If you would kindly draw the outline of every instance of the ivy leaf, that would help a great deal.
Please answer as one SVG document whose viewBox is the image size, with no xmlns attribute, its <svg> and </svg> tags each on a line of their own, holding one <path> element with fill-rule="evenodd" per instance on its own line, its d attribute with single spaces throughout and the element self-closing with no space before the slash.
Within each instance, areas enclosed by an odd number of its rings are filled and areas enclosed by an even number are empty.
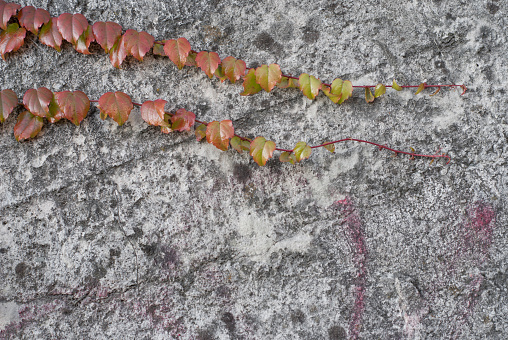
<svg viewBox="0 0 508 340">
<path fill-rule="evenodd" d="M 244 140 L 237 136 L 235 136 L 231 139 L 230 143 L 233 148 L 241 154 L 244 151 L 250 151 L 250 142 L 246 140 Z"/>
<path fill-rule="evenodd" d="M 197 141 L 200 141 L 206 137 L 206 135 L 207 125 L 203 124 L 200 124 L 200 125 L 196 127 L 195 132 L 196 137 Z"/>
<path fill-rule="evenodd" d="M 82 120 L 86 117 L 88 112 L 90 108 L 90 101 L 86 95 L 86 94 L 81 91 L 65 91 L 61 92 L 56 92 L 55 95 L 56 101 L 65 118 L 69 120 L 78 127 Z"/>
<path fill-rule="evenodd" d="M 142 105 L 140 110 L 142 119 L 150 125 L 157 126 L 161 126 L 164 121 L 165 115 L 164 107 L 167 101 L 160 99 L 153 101 L 145 101 Z M 169 127 L 171 126 L 166 126 Z"/>
<path fill-rule="evenodd" d="M 265 166 L 268 159 L 272 158 L 274 152 L 276 147 L 275 143 L 272 141 L 268 141 L 263 137 L 256 137 L 250 144 L 250 154 L 253 158 L 256 163 L 260 166 Z"/>
<path fill-rule="evenodd" d="M 196 60 L 197 67 L 200 67 L 207 75 L 210 79 L 212 78 L 218 66 L 221 62 L 221 60 L 219 56 L 216 52 L 210 52 L 202 51 L 197 54 L 195 61 Z"/>
<path fill-rule="evenodd" d="M 188 56 L 191 51 L 191 47 L 190 44 L 186 38 L 181 37 L 175 40 L 173 39 L 166 41 L 164 47 L 164 51 L 171 61 L 176 64 L 179 69 L 182 69 L 186 62 Z"/>
<path fill-rule="evenodd" d="M 295 153 L 291 153 L 286 151 L 284 152 L 282 152 L 279 158 L 280 161 L 283 162 L 288 162 L 292 164 L 295 164 L 296 162 L 296 158 L 294 154 Z"/>
<path fill-rule="evenodd" d="M 318 79 L 311 75 L 309 76 L 308 74 L 304 73 L 300 75 L 299 80 L 299 87 L 305 96 L 312 100 L 317 96 L 322 86 L 322 82 Z"/>
<path fill-rule="evenodd" d="M 37 35 L 39 27 L 48 22 L 51 18 L 49 12 L 43 9 L 32 7 L 34 6 L 27 6 L 22 8 L 18 14 L 18 20 L 21 26 L 24 27 L 34 34 Z"/>
<path fill-rule="evenodd" d="M 30 111 L 34 115 L 44 118 L 49 114 L 49 105 L 53 97 L 53 93 L 48 89 L 44 87 L 41 87 L 37 89 L 31 89 L 26 92 L 23 98 L 23 103 L 26 109 Z"/>
<path fill-rule="evenodd" d="M 191 127 L 194 125 L 195 121 L 195 114 L 192 112 L 188 111 L 184 109 L 178 109 L 175 114 L 171 117 L 172 124 L 172 128 L 173 130 L 182 132 L 183 131 L 190 131 Z"/>
<path fill-rule="evenodd" d="M 122 27 L 118 23 L 107 21 L 109 22 L 98 22 L 94 23 L 92 27 L 94 36 L 95 36 L 96 40 L 105 51 L 107 53 L 109 53 L 110 49 L 114 46 L 115 42 L 119 39 L 122 34 Z"/>
<path fill-rule="evenodd" d="M 351 81 L 347 80 L 345 81 L 343 81 L 341 89 L 341 97 L 339 101 L 338 100 L 338 104 L 341 104 L 350 97 L 352 96 L 353 88 Z M 333 84 L 332 82 L 332 86 L 333 88 Z"/>
<path fill-rule="evenodd" d="M 324 148 L 331 152 L 331 153 L 335 153 L 335 144 L 328 144 L 323 146 L 325 147 Z"/>
<path fill-rule="evenodd" d="M 250 69 L 246 76 L 245 75 L 243 84 L 244 90 L 240 95 L 245 96 L 258 93 L 262 89 L 260 85 L 256 82 L 255 70 L 254 69 Z"/>
<path fill-rule="evenodd" d="M 22 7 L 18 4 L 12 3 L 7 3 L 3 1 L 0 1 L 0 27 L 1 29 L 6 30 L 7 28 L 7 24 L 11 17 L 15 15 L 17 11 L 17 10 Z"/>
<path fill-rule="evenodd" d="M 40 30 L 39 35 L 39 40 L 44 44 L 55 49 L 59 52 L 61 51 L 62 36 L 58 30 L 56 23 L 51 19 L 48 23 L 44 24 Z"/>
<path fill-rule="evenodd" d="M 117 68 L 120 68 L 120 66 L 125 59 L 127 55 L 127 50 L 126 52 L 125 46 L 123 42 L 123 36 L 121 36 L 115 43 L 111 49 L 110 48 L 109 54 L 110 60 L 113 66 Z"/>
<path fill-rule="evenodd" d="M 116 91 L 118 92 L 108 92 L 102 95 L 99 99 L 99 108 L 101 112 L 101 118 L 105 119 L 106 115 L 110 117 L 121 126 L 126 122 L 133 108 L 133 104 L 131 98 L 126 94 L 122 92 Z"/>
<path fill-rule="evenodd" d="M 237 59 L 231 56 L 227 56 L 222 62 L 222 67 L 225 74 L 232 83 L 234 83 L 238 80 L 245 75 L 246 69 L 246 64 L 243 60 Z"/>
<path fill-rule="evenodd" d="M 27 111 L 23 111 L 18 117 L 17 122 L 14 128 L 14 136 L 18 142 L 22 140 L 35 137 L 39 133 L 42 128 L 43 124 L 43 118 L 33 115 Z"/>
<path fill-rule="evenodd" d="M 369 87 L 365 87 L 365 99 L 367 103 L 372 103 L 374 100 L 375 99 Z"/>
<path fill-rule="evenodd" d="M 23 45 L 26 34 L 26 30 L 24 28 L 20 28 L 17 23 L 13 23 L 7 26 L 7 30 L 0 32 L 0 53 L 1 57 L 5 60 L 5 54 L 11 52 L 15 52 Z"/>
<path fill-rule="evenodd" d="M 163 44 L 155 43 L 154 44 L 153 49 L 152 51 L 154 55 L 165 56 L 167 56 L 165 52 L 164 51 L 164 45 L 165 41 L 163 41 Z"/>
<path fill-rule="evenodd" d="M 415 91 L 415 95 L 419 94 L 421 92 L 425 89 L 426 85 L 426 83 L 425 82 L 421 83 L 418 87 L 416 93 Z"/>
<path fill-rule="evenodd" d="M 64 39 L 74 45 L 75 45 L 82 34 L 87 30 L 89 25 L 87 19 L 82 14 L 78 13 L 77 14 L 63 13 L 57 19 L 57 26 L 59 31 Z"/>
<path fill-rule="evenodd" d="M 224 120 L 220 122 L 216 121 L 211 122 L 207 125 L 206 136 L 208 143 L 212 144 L 218 148 L 223 151 L 227 150 L 229 146 L 229 139 L 234 136 L 234 129 L 231 120 Z"/>
<path fill-rule="evenodd" d="M 222 65 L 218 65 L 217 69 L 215 70 L 214 74 L 221 82 L 221 83 L 225 81 L 225 80 L 229 78 L 225 75 L 223 68 L 223 65 L 221 64 Z"/>
<path fill-rule="evenodd" d="M 15 92 L 9 89 L 5 89 L 5 90 L 0 91 L 0 122 L 3 123 L 8 117 L 13 110 L 18 104 L 17 100 L 18 102 L 17 96 Z"/>
<path fill-rule="evenodd" d="M 185 66 L 190 66 L 197 67 L 196 59 L 197 55 L 197 53 L 193 51 L 190 51 L 187 57 L 185 64 Z"/>
<path fill-rule="evenodd" d="M 266 92 L 270 92 L 281 79 L 282 75 L 279 65 L 275 64 L 268 65 L 262 65 L 255 70 L 256 81 Z"/>
<path fill-rule="evenodd" d="M 301 141 L 302 142 L 298 142 L 293 150 L 294 153 L 296 158 L 296 161 L 299 162 L 304 159 L 306 159 L 310 157 L 312 151 L 311 147 L 306 144 L 305 142 Z"/>
<path fill-rule="evenodd" d="M 153 36 L 143 31 L 142 32 L 138 32 L 132 29 L 128 29 L 125 33 L 123 37 L 126 52 L 131 55 L 138 60 L 142 61 L 145 54 L 151 49 L 153 45 L 155 40 Z"/>
<path fill-rule="evenodd" d="M 282 77 L 280 81 L 276 84 L 277 87 L 282 89 L 289 88 L 300 88 L 299 81 L 296 79 L 286 77 Z"/>
<path fill-rule="evenodd" d="M 384 94 L 386 91 L 386 86 L 380 83 L 376 85 L 374 93 L 374 97 L 377 98 Z"/>
<path fill-rule="evenodd" d="M 91 54 L 88 50 L 89 47 L 91 42 L 95 40 L 95 36 L 94 36 L 92 27 L 90 24 L 88 27 L 79 38 L 74 46 L 75 50 L 80 53 L 87 54 Z"/>
<path fill-rule="evenodd" d="M 396 90 L 397 91 L 401 91 L 403 88 L 397 84 L 396 80 L 394 79 L 393 78 L 392 88 Z"/>
<path fill-rule="evenodd" d="M 65 116 L 57 102 L 55 98 L 55 96 L 54 95 L 49 105 L 49 112 L 46 116 L 46 117 L 50 123 L 55 123 L 61 119 L 66 117 Z"/>
</svg>

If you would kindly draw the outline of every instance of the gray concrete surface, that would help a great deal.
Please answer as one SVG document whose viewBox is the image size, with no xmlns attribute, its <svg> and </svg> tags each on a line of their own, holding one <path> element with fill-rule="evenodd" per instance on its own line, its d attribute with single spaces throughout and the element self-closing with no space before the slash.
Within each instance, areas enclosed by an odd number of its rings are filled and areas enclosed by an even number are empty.
<svg viewBox="0 0 508 340">
<path fill-rule="evenodd" d="M 506 339 L 508 335 L 507 135 L 507 3 L 503 1 L 235 1 L 147 1 L 47 0 L 19 2 L 49 10 L 53 16 L 66 12 L 82 12 L 91 22 L 112 20 L 126 28 L 145 30 L 159 39 L 185 36 L 196 50 L 210 50 L 244 59 L 249 67 L 275 62 L 289 74 L 310 73 L 328 82 L 339 76 L 359 84 L 398 81 L 402 84 L 437 83 L 465 83 L 470 90 L 464 95 L 443 89 L 437 96 L 390 91 L 372 105 L 364 102 L 361 90 L 340 107 L 321 96 L 313 103 L 295 90 L 281 90 L 241 98 L 242 86 L 210 80 L 201 71 L 187 68 L 179 72 L 168 59 L 148 55 L 143 63 L 130 59 L 117 71 L 97 47 L 92 56 L 79 55 L 67 44 L 60 53 L 40 44 L 30 35 L 21 50 L 0 63 L 1 89 L 11 88 L 21 97 L 27 89 L 43 86 L 55 91 L 80 89 L 96 100 L 102 93 L 120 89 L 137 101 L 166 99 L 169 110 L 184 107 L 205 120 L 232 119 L 238 132 L 251 137 L 262 135 L 289 149 L 300 140 L 312 143 L 347 137 L 361 138 L 399 148 L 433 154 L 439 147 L 453 158 L 451 163 L 410 160 L 369 146 L 347 143 L 338 146 L 334 156 L 321 149 L 296 167 L 273 160 L 261 168 L 245 155 L 196 142 L 191 133 L 164 135 L 142 121 L 137 108 L 122 128 L 111 120 L 101 121 L 95 107 L 79 128 L 66 121 L 46 126 L 35 140 L 18 144 L 12 135 L 16 114 L 0 127 L 0 338 L 14 339 Z"/>
</svg>

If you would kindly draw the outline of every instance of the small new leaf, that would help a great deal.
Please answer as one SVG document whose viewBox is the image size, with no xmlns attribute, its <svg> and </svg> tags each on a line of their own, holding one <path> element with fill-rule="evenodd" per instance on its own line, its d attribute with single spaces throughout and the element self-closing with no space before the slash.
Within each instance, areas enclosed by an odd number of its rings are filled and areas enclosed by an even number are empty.
<svg viewBox="0 0 508 340">
<path fill-rule="evenodd" d="M 133 108 L 133 104 L 131 98 L 126 94 L 122 92 L 117 91 L 116 93 L 108 92 L 102 95 L 99 99 L 99 104 L 98 106 L 101 112 L 101 117 L 105 117 L 106 115 L 110 117 L 121 126 L 126 122 Z"/>
<path fill-rule="evenodd" d="M 173 130 L 182 132 L 183 131 L 190 131 L 191 127 L 194 125 L 196 117 L 194 113 L 193 113 L 182 108 L 177 110 L 175 114 L 171 117 L 172 127 Z"/>
<path fill-rule="evenodd" d="M 4 30 L 8 29 L 7 28 L 7 24 L 12 16 L 14 16 L 19 8 L 21 8 L 22 7 L 18 4 L 12 3 L 7 3 L 3 1 L 0 1 L 0 28 Z"/>
<path fill-rule="evenodd" d="M 96 39 L 96 40 L 105 51 L 108 54 L 110 50 L 122 34 L 122 27 L 118 23 L 112 22 L 97 22 L 93 24 L 93 33 Z"/>
<path fill-rule="evenodd" d="M 318 79 L 311 75 L 309 76 L 308 74 L 304 73 L 300 75 L 299 80 L 299 87 L 305 96 L 312 100 L 317 96 L 322 86 L 322 82 Z"/>
<path fill-rule="evenodd" d="M 171 61 L 176 64 L 179 69 L 182 69 L 186 62 L 187 57 L 191 50 L 190 44 L 186 38 L 181 37 L 175 40 L 173 39 L 166 41 L 164 47 L 164 51 Z"/>
<path fill-rule="evenodd" d="M 296 158 L 294 154 L 295 153 L 291 153 L 286 151 L 284 152 L 282 152 L 279 158 L 280 161 L 283 162 L 288 162 L 292 164 L 295 164 L 296 162 Z"/>
<path fill-rule="evenodd" d="M 167 56 L 165 52 L 164 51 L 164 44 L 154 43 L 153 49 L 152 51 L 154 55 L 165 56 Z M 165 44 L 165 41 L 164 42 Z"/>
<path fill-rule="evenodd" d="M 426 87 L 426 83 L 424 82 L 422 83 L 418 86 L 416 93 L 415 91 L 415 95 L 416 95 L 423 91 Z"/>
<path fill-rule="evenodd" d="M 1 57 L 5 60 L 5 54 L 11 52 L 15 52 L 23 45 L 26 34 L 26 30 L 24 28 L 20 28 L 17 23 L 13 23 L 7 26 L 7 30 L 0 32 L 0 53 Z"/>
<path fill-rule="evenodd" d="M 86 95 L 86 94 L 81 91 L 76 91 L 72 92 L 68 91 L 61 92 L 56 92 L 55 95 L 56 100 L 60 109 L 63 113 L 64 117 L 69 120 L 74 124 L 78 126 L 85 117 L 86 117 L 90 107 L 90 101 Z"/>
<path fill-rule="evenodd" d="M 23 103 L 26 109 L 30 111 L 34 115 L 44 118 L 49 114 L 49 105 L 53 98 L 53 93 L 48 89 L 44 87 L 41 87 L 37 89 L 31 89 L 26 92 L 23 98 Z"/>
<path fill-rule="evenodd" d="M 373 102 L 375 98 L 372 93 L 369 87 L 365 87 L 365 99 L 367 103 L 371 103 Z"/>
<path fill-rule="evenodd" d="M 282 75 L 279 65 L 275 64 L 268 65 L 262 65 L 255 70 L 256 81 L 266 92 L 270 92 L 281 79 Z"/>
<path fill-rule="evenodd" d="M 299 81 L 296 79 L 286 77 L 282 77 L 280 81 L 276 84 L 277 87 L 282 89 L 289 88 L 300 88 Z"/>
<path fill-rule="evenodd" d="M 157 126 L 161 126 L 164 121 L 165 114 L 164 107 L 167 101 L 160 99 L 153 101 L 145 101 L 142 105 L 140 110 L 142 119 L 150 125 Z"/>
<path fill-rule="evenodd" d="M 43 9 L 35 8 L 32 6 L 27 6 L 22 8 L 18 15 L 18 20 L 21 26 L 24 27 L 34 34 L 37 35 L 39 27 L 48 22 L 51 18 L 49 12 Z"/>
<path fill-rule="evenodd" d="M 263 137 L 256 137 L 250 144 L 250 154 L 258 165 L 263 166 L 265 165 L 268 159 L 272 158 L 274 152 L 276 147 L 275 143 L 272 141 L 268 141 Z"/>
<path fill-rule="evenodd" d="M 8 117 L 13 110 L 18 104 L 17 102 L 18 100 L 15 92 L 9 89 L 5 89 L 5 90 L 0 91 L 0 122 L 3 123 Z"/>
<path fill-rule="evenodd" d="M 197 54 L 197 55 L 195 60 L 198 67 L 200 67 L 207 75 L 210 79 L 212 78 L 218 66 L 221 62 L 221 60 L 219 56 L 216 52 L 210 52 L 202 51 Z"/>
<path fill-rule="evenodd" d="M 78 13 L 77 14 L 63 13 L 57 19 L 57 26 L 59 31 L 64 39 L 74 45 L 75 45 L 82 34 L 87 30 L 89 25 L 87 19 L 82 14 Z"/>
<path fill-rule="evenodd" d="M 234 136 L 234 129 L 231 120 L 224 120 L 220 122 L 214 121 L 208 124 L 206 130 L 206 136 L 208 143 L 212 144 L 218 148 L 223 151 L 227 150 L 229 146 L 229 139 Z"/>
<path fill-rule="evenodd" d="M 235 136 L 231 139 L 230 143 L 232 147 L 233 148 L 241 154 L 244 151 L 250 151 L 250 142 L 246 140 L 244 140 L 237 136 Z"/>
<path fill-rule="evenodd" d="M 324 145 L 324 148 L 332 153 L 335 153 L 335 144 L 326 144 L 328 145 Z"/>
<path fill-rule="evenodd" d="M 221 82 L 221 83 L 225 81 L 225 80 L 229 78 L 225 75 L 223 68 L 223 64 L 219 65 L 218 66 L 214 73 L 215 77 L 217 77 Z"/>
<path fill-rule="evenodd" d="M 143 31 L 142 32 L 138 32 L 132 29 L 128 29 L 124 34 L 123 39 L 125 46 L 125 51 L 130 55 L 131 55 L 138 60 L 142 61 L 145 54 L 151 49 L 153 45 L 155 40 L 153 36 Z"/>
<path fill-rule="evenodd" d="M 240 95 L 245 96 L 254 94 L 258 93 L 262 89 L 260 85 L 256 82 L 256 78 L 255 71 L 254 69 L 250 69 L 246 76 L 245 75 L 243 84 L 244 90 Z"/>
<path fill-rule="evenodd" d="M 392 88 L 396 90 L 397 91 L 401 91 L 403 88 L 399 85 L 398 84 L 395 79 L 393 79 L 392 86 Z"/>
<path fill-rule="evenodd" d="M 200 124 L 200 125 L 196 127 L 195 132 L 196 137 L 197 141 L 200 141 L 206 137 L 206 135 L 207 125 L 203 124 Z"/>
<path fill-rule="evenodd" d="M 222 62 L 222 67 L 225 74 L 232 83 L 234 83 L 238 80 L 245 75 L 246 69 L 246 64 L 243 60 L 237 59 L 231 56 L 227 56 Z"/>
<path fill-rule="evenodd" d="M 380 83 L 376 85 L 374 93 L 374 97 L 377 98 L 384 94 L 386 91 L 386 86 Z"/>
<path fill-rule="evenodd" d="M 294 153 L 296 158 L 296 161 L 299 162 L 304 159 L 306 159 L 310 157 L 312 150 L 306 143 L 301 141 L 302 142 L 298 142 L 293 150 Z"/>
<path fill-rule="evenodd" d="M 62 36 L 58 30 L 57 25 L 52 18 L 48 23 L 44 24 L 40 30 L 39 35 L 39 40 L 44 44 L 55 49 L 59 52 L 61 51 Z"/>
<path fill-rule="evenodd" d="M 43 118 L 33 115 L 27 111 L 23 111 L 18 117 L 17 122 L 14 128 L 14 136 L 18 142 L 25 139 L 33 138 L 39 133 L 42 128 L 43 124 Z"/>
</svg>

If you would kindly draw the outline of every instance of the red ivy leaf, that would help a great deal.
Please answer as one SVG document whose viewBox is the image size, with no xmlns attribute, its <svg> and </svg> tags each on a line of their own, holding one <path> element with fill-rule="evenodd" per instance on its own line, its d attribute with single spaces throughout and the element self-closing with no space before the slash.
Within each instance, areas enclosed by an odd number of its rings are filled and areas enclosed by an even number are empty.
<svg viewBox="0 0 508 340">
<path fill-rule="evenodd" d="M 53 93 L 48 89 L 44 87 L 41 87 L 37 89 L 31 89 L 26 92 L 23 98 L 23 102 L 26 109 L 30 111 L 34 115 L 45 118 L 50 112 L 49 107 L 50 103 L 53 98 Z"/>
<path fill-rule="evenodd" d="M 0 1 L 0 28 L 4 30 L 8 29 L 7 28 L 7 24 L 11 17 L 16 14 L 17 10 L 22 7 L 18 4 L 12 3 L 7 3 L 3 1 Z"/>
<path fill-rule="evenodd" d="M 274 152 L 276 147 L 275 143 L 272 141 L 268 141 L 263 137 L 256 137 L 250 144 L 250 154 L 258 165 L 263 166 L 265 165 L 268 159 L 272 158 Z"/>
<path fill-rule="evenodd" d="M 172 39 L 167 41 L 164 46 L 164 51 L 171 61 L 176 64 L 179 69 L 182 69 L 186 62 L 188 56 L 191 51 L 191 47 L 190 44 L 186 38 L 181 37 L 176 40 Z"/>
<path fill-rule="evenodd" d="M 137 60 L 142 61 L 145 54 L 151 49 L 153 45 L 155 40 L 153 36 L 145 32 L 138 32 L 132 29 L 128 29 L 124 34 L 123 39 L 125 45 L 125 49 L 128 54 L 134 56 Z"/>
<path fill-rule="evenodd" d="M 0 91 L 0 122 L 3 123 L 8 117 L 12 111 L 17 105 L 18 100 L 15 92 L 9 89 L 5 89 L 5 90 Z"/>
<path fill-rule="evenodd" d="M 228 55 L 222 62 L 222 67 L 225 74 L 232 83 L 234 83 L 238 80 L 245 75 L 246 69 L 246 65 L 244 61 L 235 58 Z"/>
<path fill-rule="evenodd" d="M 268 65 L 262 65 L 255 70 L 256 81 L 265 91 L 270 92 L 281 79 L 282 75 L 279 65 L 275 64 Z"/>
<path fill-rule="evenodd" d="M 245 75 L 243 84 L 244 90 L 240 95 L 245 96 L 258 93 L 262 89 L 260 85 L 256 82 L 256 78 L 255 71 L 254 69 L 250 69 L 246 76 Z"/>
<path fill-rule="evenodd" d="M 48 11 L 31 6 L 27 6 L 22 8 L 18 15 L 18 20 L 21 26 L 24 27 L 34 34 L 37 35 L 39 27 L 46 23 L 50 21 L 51 17 Z"/>
<path fill-rule="evenodd" d="M 122 34 L 122 27 L 118 23 L 112 22 L 97 22 L 93 24 L 93 33 L 97 41 L 105 51 L 107 53 L 109 53 L 110 49 L 114 46 L 115 42 L 119 39 Z"/>
<path fill-rule="evenodd" d="M 131 98 L 126 94 L 122 92 L 117 91 L 116 93 L 108 92 L 102 95 L 99 99 L 99 108 L 101 112 L 101 117 L 105 117 L 106 115 L 110 117 L 121 126 L 126 122 L 133 108 L 133 104 Z"/>
<path fill-rule="evenodd" d="M 5 54 L 11 52 L 15 52 L 23 45 L 26 34 L 26 30 L 24 28 L 20 28 L 16 22 L 12 24 L 8 25 L 7 30 L 0 32 L 0 53 L 1 57 L 5 60 Z"/>
<path fill-rule="evenodd" d="M 182 132 L 183 131 L 190 131 L 190 128 L 194 125 L 195 121 L 195 115 L 193 112 L 187 111 L 184 109 L 180 109 L 176 111 L 176 113 L 171 118 L 172 123 L 172 128 L 173 130 Z"/>
<path fill-rule="evenodd" d="M 229 146 L 229 139 L 234 136 L 234 129 L 231 120 L 224 120 L 220 122 L 216 121 L 211 122 L 207 125 L 206 136 L 208 143 L 212 144 L 218 148 L 223 151 L 227 150 Z"/>
<path fill-rule="evenodd" d="M 197 67 L 199 67 L 207 74 L 210 79 L 212 78 L 218 66 L 221 62 L 221 60 L 219 56 L 216 52 L 210 52 L 202 51 L 197 54 L 195 61 L 196 60 Z"/>
<path fill-rule="evenodd" d="M 89 26 L 87 19 L 82 14 L 78 13 L 77 14 L 63 13 L 57 19 L 57 26 L 59 31 L 64 39 L 74 45 Z"/>
<path fill-rule="evenodd" d="M 149 124 L 155 126 L 160 126 L 164 121 L 164 107 L 167 101 L 160 99 L 153 101 L 147 101 L 142 104 L 141 109 L 141 115 L 143 119 Z"/>
<path fill-rule="evenodd" d="M 77 126 L 79 125 L 81 121 L 85 118 L 89 110 L 90 106 L 90 102 L 87 96 L 83 92 L 79 91 L 69 92 L 71 91 L 65 91 L 61 92 L 56 92 L 55 95 L 56 100 L 60 109 L 63 113 L 64 117 L 69 120 Z"/>
<path fill-rule="evenodd" d="M 74 45 L 75 50 L 80 53 L 87 54 L 91 54 L 88 50 L 89 47 L 91 42 L 95 40 L 95 37 L 92 31 L 92 27 L 90 24 L 87 29 L 82 34 Z"/>
<path fill-rule="evenodd" d="M 20 141 L 26 139 L 35 137 L 39 133 L 42 128 L 43 124 L 43 118 L 32 115 L 29 111 L 23 111 L 18 117 L 17 122 L 14 128 L 14 135 L 17 141 Z"/>
<path fill-rule="evenodd" d="M 125 59 L 127 55 L 127 50 L 126 52 L 125 46 L 123 42 L 123 36 L 121 36 L 115 43 L 109 52 L 110 60 L 113 66 L 117 68 L 119 68 L 122 63 Z"/>
<path fill-rule="evenodd" d="M 42 43 L 57 50 L 59 53 L 61 50 L 62 36 L 58 30 L 56 23 L 56 17 L 54 22 L 52 18 L 48 23 L 44 24 L 40 30 L 39 34 L 39 38 Z"/>
</svg>

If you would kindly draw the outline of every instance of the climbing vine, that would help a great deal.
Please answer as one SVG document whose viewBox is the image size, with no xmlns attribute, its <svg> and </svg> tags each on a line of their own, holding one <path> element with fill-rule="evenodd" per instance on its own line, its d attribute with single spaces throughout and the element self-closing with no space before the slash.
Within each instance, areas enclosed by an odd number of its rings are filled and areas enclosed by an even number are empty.
<svg viewBox="0 0 508 340">
<path fill-rule="evenodd" d="M 199 67 L 210 79 L 217 78 L 222 82 L 227 80 L 232 83 L 243 80 L 243 96 L 253 95 L 263 90 L 269 93 L 276 88 L 282 89 L 291 88 L 299 89 L 303 95 L 313 101 L 321 92 L 334 103 L 341 104 L 352 96 L 354 88 L 364 88 L 366 102 L 371 103 L 386 92 L 388 87 L 400 92 L 404 88 L 417 88 L 416 95 L 428 88 L 435 88 L 434 95 L 444 87 L 462 89 L 462 95 L 467 90 L 464 84 L 429 85 L 425 83 L 401 86 L 394 79 L 389 86 L 381 83 L 374 85 L 353 85 L 351 81 L 338 78 L 327 84 L 312 75 L 304 73 L 297 77 L 284 74 L 278 64 L 262 65 L 256 68 L 247 68 L 245 61 L 229 56 L 223 59 L 214 51 L 194 51 L 185 37 L 157 41 L 149 33 L 128 29 L 124 32 L 117 22 L 96 22 L 91 26 L 84 15 L 65 13 L 53 18 L 47 10 L 28 6 L 22 8 L 19 4 L 0 1 L 0 55 L 5 60 L 8 53 L 16 52 L 23 44 L 27 33 L 38 37 L 41 43 L 59 51 L 65 40 L 79 53 L 90 54 L 89 48 L 92 43 L 98 43 L 108 55 L 113 66 L 119 69 L 124 61 L 130 55 L 141 62 L 150 49 L 153 54 L 167 57 L 180 69 L 186 67 Z M 195 114 L 182 108 L 172 112 L 165 111 L 166 101 L 161 99 L 139 103 L 133 102 L 130 96 L 120 91 L 104 93 L 98 100 L 92 100 L 82 91 L 53 92 L 46 88 L 28 89 L 20 103 L 14 90 L 6 89 L 0 91 L 0 123 L 4 122 L 18 105 L 26 109 L 18 115 L 14 130 L 14 137 L 19 141 L 34 138 L 41 130 L 45 122 L 54 123 L 64 118 L 78 126 L 86 117 L 92 103 L 97 104 L 101 119 L 111 118 L 121 126 L 126 122 L 135 106 L 140 108 L 141 118 L 150 125 L 159 126 L 164 134 L 176 131 L 189 131 L 193 128 L 198 141 L 204 140 L 224 151 L 231 147 L 240 153 L 248 152 L 258 165 L 264 166 L 276 151 L 281 151 L 279 161 L 294 164 L 310 157 L 313 149 L 322 147 L 333 153 L 336 143 L 351 141 L 370 144 L 397 154 L 435 159 L 440 158 L 451 159 L 447 154 L 421 154 L 393 149 L 381 144 L 354 138 L 346 138 L 311 146 L 303 141 L 298 142 L 293 149 L 276 148 L 276 143 L 259 136 L 253 139 L 236 134 L 231 120 L 206 122 L 197 119 Z"/>
</svg>

